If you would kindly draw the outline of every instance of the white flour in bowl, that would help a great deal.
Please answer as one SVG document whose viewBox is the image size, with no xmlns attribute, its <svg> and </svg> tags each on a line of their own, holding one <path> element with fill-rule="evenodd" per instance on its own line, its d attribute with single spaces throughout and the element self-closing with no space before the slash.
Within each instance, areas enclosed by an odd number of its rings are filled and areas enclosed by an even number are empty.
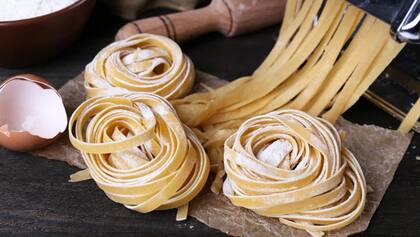
<svg viewBox="0 0 420 237">
<path fill-rule="evenodd" d="M 0 0 L 0 21 L 10 21 L 26 19 L 48 14 L 62 9 L 78 1 L 79 0 Z"/>
</svg>

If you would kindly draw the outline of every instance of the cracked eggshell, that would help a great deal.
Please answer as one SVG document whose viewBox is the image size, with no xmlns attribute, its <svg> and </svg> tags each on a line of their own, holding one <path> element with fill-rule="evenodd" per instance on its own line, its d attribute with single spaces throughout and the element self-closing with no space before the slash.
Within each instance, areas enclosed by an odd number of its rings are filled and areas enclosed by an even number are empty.
<svg viewBox="0 0 420 237">
<path fill-rule="evenodd" d="M 51 86 L 49 82 L 42 78 L 31 74 L 25 74 L 10 78 L 0 85 L 0 145 L 8 149 L 16 151 L 27 151 L 39 149 L 48 145 L 61 135 L 66 130 L 67 124 L 67 116 L 62 99 L 58 92 Z"/>
</svg>

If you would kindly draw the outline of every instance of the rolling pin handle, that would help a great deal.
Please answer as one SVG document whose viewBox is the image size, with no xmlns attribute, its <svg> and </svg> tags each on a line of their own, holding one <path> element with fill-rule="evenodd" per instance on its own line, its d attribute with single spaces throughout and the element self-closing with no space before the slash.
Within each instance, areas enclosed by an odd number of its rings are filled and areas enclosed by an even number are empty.
<svg viewBox="0 0 420 237">
<path fill-rule="evenodd" d="M 161 35 L 168 37 L 179 43 L 196 37 L 202 34 L 217 30 L 219 30 L 217 12 L 215 12 L 211 4 L 210 6 L 195 10 L 164 15 L 150 18 L 137 20 L 129 23 L 120 29 L 116 36 L 116 40 L 125 39 L 133 35 L 140 33 L 149 33 Z"/>
<path fill-rule="evenodd" d="M 129 23 L 122 28 L 117 34 L 116 39 L 125 39 L 137 33 L 148 33 L 157 34 L 169 37 L 180 43 L 210 32 L 215 31 L 221 32 L 228 37 L 230 37 L 275 24 L 281 21 L 286 0 L 213 0 L 208 6 L 197 10 L 177 13 L 139 20 Z"/>
</svg>

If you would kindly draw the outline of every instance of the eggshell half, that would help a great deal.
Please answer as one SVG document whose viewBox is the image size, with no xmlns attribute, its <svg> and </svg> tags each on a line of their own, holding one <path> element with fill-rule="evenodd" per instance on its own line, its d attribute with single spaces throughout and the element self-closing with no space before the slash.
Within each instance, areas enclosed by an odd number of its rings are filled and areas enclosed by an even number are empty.
<svg viewBox="0 0 420 237">
<path fill-rule="evenodd" d="M 8 149 L 18 151 L 28 151 L 38 149 L 48 145 L 67 129 L 67 117 L 61 96 L 58 93 L 46 80 L 37 76 L 29 74 L 16 76 L 6 81 L 0 86 L 0 145 Z"/>
</svg>

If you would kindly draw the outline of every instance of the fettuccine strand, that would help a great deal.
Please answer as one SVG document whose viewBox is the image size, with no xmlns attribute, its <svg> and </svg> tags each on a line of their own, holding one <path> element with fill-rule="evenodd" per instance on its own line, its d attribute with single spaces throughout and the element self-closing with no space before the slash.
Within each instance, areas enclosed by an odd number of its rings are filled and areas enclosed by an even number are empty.
<svg viewBox="0 0 420 237">
<path fill-rule="evenodd" d="M 237 129 L 242 122 L 254 116 L 264 114 L 281 108 L 302 110 L 314 116 L 320 116 L 332 123 L 356 102 L 404 46 L 389 37 L 389 25 L 367 14 L 343 0 L 307 0 L 305 1 L 288 1 L 283 22 L 277 42 L 269 55 L 253 75 L 240 78 L 224 86 L 208 92 L 196 93 L 183 98 L 171 101 L 183 121 L 198 131 L 211 160 L 212 168 L 218 173 L 212 189 L 216 191 L 220 189 L 222 182 L 220 177 L 224 175 L 222 158 L 224 141 Z"/>
</svg>

